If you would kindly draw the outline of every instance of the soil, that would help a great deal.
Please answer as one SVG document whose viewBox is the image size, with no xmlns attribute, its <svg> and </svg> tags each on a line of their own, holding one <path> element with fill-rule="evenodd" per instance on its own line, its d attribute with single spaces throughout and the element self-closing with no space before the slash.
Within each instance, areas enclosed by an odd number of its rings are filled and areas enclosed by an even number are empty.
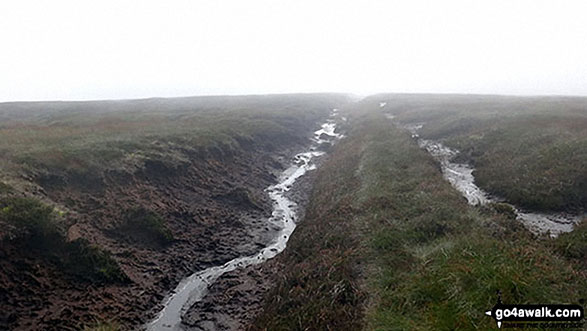
<svg viewBox="0 0 587 331">
<path fill-rule="evenodd" d="M 44 198 L 64 206 L 69 210 L 67 235 L 69 240 L 82 237 L 112 253 L 124 272 L 130 279 L 129 284 L 94 284 L 68 277 L 49 261 L 21 249 L 9 241 L 0 239 L 0 329 L 23 330 L 76 330 L 100 321 L 116 321 L 123 330 L 140 328 L 160 311 L 162 299 L 186 276 L 198 270 L 224 263 L 238 256 L 254 253 L 272 239 L 276 230 L 266 226 L 265 221 L 271 214 L 271 202 L 263 189 L 276 182 L 276 177 L 290 161 L 292 156 L 307 146 L 309 139 L 300 139 L 274 149 L 255 150 L 254 145 L 251 149 L 228 153 L 202 153 L 190 156 L 190 161 L 177 165 L 169 165 L 165 161 L 153 160 L 136 169 L 97 173 L 90 178 L 64 173 L 52 173 L 50 177 L 32 176 Z M 271 264 L 226 275 L 211 289 L 211 294 L 185 317 L 187 322 L 195 325 L 198 314 L 213 314 L 208 320 L 219 321 L 218 327 L 242 325 L 251 318 L 259 304 L 263 290 L 269 285 L 267 276 L 273 273 Z M 162 215 L 176 240 L 165 246 L 139 244 L 129 236 L 122 235 L 119 230 L 126 211 L 138 207 L 143 207 Z M 306 176 L 298 185 L 306 190 L 311 176 Z M 303 205 L 304 196 L 299 189 L 295 200 Z M 223 297 L 214 293 L 233 293 Z"/>
<path fill-rule="evenodd" d="M 247 329 L 249 325 L 261 311 L 267 291 L 271 289 L 283 266 L 275 258 L 262 264 L 254 265 L 227 273 L 220 277 L 214 284 L 210 286 L 208 294 L 200 301 L 191 306 L 181 319 L 187 330 L 203 330 L 207 331 L 220 330 L 240 330 Z M 286 196 L 298 205 L 296 212 L 297 220 L 303 220 L 304 213 L 315 177 L 315 171 L 310 171 L 296 181 Z M 314 159 L 314 163 L 319 165 L 324 156 Z"/>
</svg>

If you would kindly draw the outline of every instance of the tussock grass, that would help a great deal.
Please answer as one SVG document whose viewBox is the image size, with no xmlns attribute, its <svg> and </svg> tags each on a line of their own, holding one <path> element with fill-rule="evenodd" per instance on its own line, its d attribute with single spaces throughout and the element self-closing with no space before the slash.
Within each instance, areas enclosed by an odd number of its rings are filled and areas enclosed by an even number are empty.
<svg viewBox="0 0 587 331">
<path fill-rule="evenodd" d="M 117 331 L 121 330 L 120 326 L 117 323 L 113 322 L 103 321 L 99 321 L 90 326 L 86 326 L 83 330 L 84 331 Z"/>
<path fill-rule="evenodd" d="M 13 188 L 9 185 L 5 183 L 1 182 L 0 183 L 0 195 L 2 195 L 10 193 L 13 191 Z"/>
<path fill-rule="evenodd" d="M 121 174 L 129 179 L 134 174 L 145 175 L 154 180 L 179 173 L 192 163 L 212 159 L 216 162 L 224 162 L 235 154 L 256 150 L 269 151 L 294 147 L 297 142 L 305 144 L 316 122 L 328 116 L 331 109 L 347 101 L 347 96 L 332 94 L 203 97 L 114 101 L 6 103 L 0 104 L 0 207 L 0 225 L 8 224 L 7 229 L 0 229 L 0 240 L 13 236 L 12 244 L 20 243 L 15 238 L 25 238 L 22 245 L 35 245 L 54 264 L 60 264 L 66 273 L 74 277 L 95 282 L 109 282 L 126 281 L 126 277 L 110 254 L 82 239 L 71 243 L 65 242 L 65 220 L 54 215 L 52 209 L 33 199 L 3 201 L 3 195 L 19 195 L 20 191 L 35 192 L 53 200 L 61 192 L 82 193 L 85 198 L 104 193 L 109 185 L 117 185 L 105 179 L 111 174 Z M 128 211 L 116 233 L 139 243 L 160 247 L 173 242 L 173 236 L 162 218 L 151 211 L 139 209 Z M 54 202 L 67 205 L 70 198 Z M 15 187 L 4 184 L 5 179 Z M 249 197 L 236 194 L 241 199 Z"/>
<path fill-rule="evenodd" d="M 15 228 L 11 236 L 15 241 L 20 239 L 29 240 L 34 244 L 42 244 L 55 238 L 59 238 L 62 234 L 55 214 L 53 208 L 43 204 L 36 199 L 16 197 L 10 197 L 0 200 L 0 219 Z"/>
<path fill-rule="evenodd" d="M 286 253 L 278 258 L 285 266 L 284 274 L 269 296 L 265 310 L 255 325 L 255 329 L 278 330 L 324 330 L 328 329 L 411 330 L 497 329 L 494 320 L 484 315 L 484 311 L 494 306 L 499 290 L 505 303 L 581 303 L 587 295 L 587 271 L 584 264 L 578 262 L 584 254 L 584 229 L 555 239 L 536 239 L 511 217 L 511 211 L 499 204 L 482 207 L 470 207 L 464 198 L 444 180 L 437 166 L 426 152 L 422 151 L 406 132 L 393 126 L 378 109 L 365 102 L 349 115 L 352 129 L 347 138 L 340 143 L 320 170 L 308 215 L 292 237 Z M 345 304 L 334 301 L 327 303 L 328 294 L 335 284 L 334 280 L 354 284 L 356 296 Z"/>
<path fill-rule="evenodd" d="M 181 159 L 182 152 L 191 151 L 195 153 L 218 150 L 228 153 L 254 142 L 266 148 L 274 148 L 284 143 L 303 139 L 308 124 L 326 116 L 331 108 L 346 101 L 346 97 L 342 95 L 320 94 L 304 95 L 285 95 L 230 97 L 207 97 L 113 101 L 75 102 L 9 103 L 0 104 L 0 154 L 5 162 L 13 162 L 12 168 L 39 171 L 43 169 L 51 173 L 61 170 L 85 173 L 95 173 L 107 168 L 115 168 L 130 164 L 137 158 L 159 159 L 168 161 Z"/>
<path fill-rule="evenodd" d="M 127 282 L 128 278 L 120 268 L 118 264 L 109 253 L 81 238 L 70 242 L 66 242 L 62 225 L 58 219 L 58 215 L 53 208 L 33 198 L 12 197 L 0 199 L 0 225 L 11 226 L 10 232 L 6 237 L 20 249 L 23 255 L 31 254 L 36 257 L 44 257 L 67 275 L 76 279 L 96 283 Z"/>
<path fill-rule="evenodd" d="M 379 95 L 368 98 L 371 107 L 376 108 L 379 101 L 388 102 L 383 111 L 396 115 L 396 120 L 405 123 L 425 123 L 419 134 L 424 138 L 441 140 L 447 145 L 461 151 L 459 160 L 474 163 L 477 184 L 486 190 L 505 198 L 511 203 L 534 210 L 562 210 L 577 211 L 584 210 L 587 205 L 587 112 L 587 98 L 569 97 L 523 97 L 456 95 Z"/>
<path fill-rule="evenodd" d="M 575 227 L 574 231 L 562 234 L 552 243 L 556 251 L 563 256 L 574 262 L 581 264 L 585 268 L 587 268 L 587 219 L 584 219 L 580 224 Z"/>
<path fill-rule="evenodd" d="M 138 242 L 149 243 L 154 243 L 158 245 L 165 245 L 171 243 L 174 239 L 172 232 L 167 227 L 163 218 L 154 212 L 141 207 L 126 211 L 122 225 L 117 230 L 117 232 L 124 233 L 131 237 L 134 240 Z"/>
<path fill-rule="evenodd" d="M 360 152 L 360 143 L 348 141 L 335 147 L 336 151 L 319 171 L 318 179 L 312 194 L 312 201 L 307 209 L 305 220 L 299 226 L 288 243 L 288 249 L 277 258 L 285 265 L 286 271 L 280 276 L 278 282 L 269 295 L 263 312 L 257 319 L 251 329 L 256 330 L 356 330 L 362 326 L 362 311 L 361 306 L 365 296 L 358 282 L 360 250 L 359 237 L 354 234 L 356 224 L 351 220 L 357 212 L 353 207 L 353 199 L 359 186 L 359 180 L 356 174 Z"/>
<path fill-rule="evenodd" d="M 371 252 L 375 271 L 369 275 L 371 293 L 377 293 L 375 302 L 368 312 L 368 328 L 384 330 L 403 329 L 460 329 L 495 328 L 494 321 L 483 315 L 484 309 L 492 307 L 496 299 L 496 292 L 501 291 L 504 302 L 521 303 L 554 302 L 561 303 L 577 303 L 587 295 L 585 271 L 565 261 L 545 243 L 537 241 L 512 219 L 509 211 L 499 205 L 482 208 L 471 208 L 443 178 L 437 168 L 428 161 L 415 144 L 406 134 L 391 126 L 386 128 L 378 121 L 372 120 L 368 130 L 373 130 L 371 147 L 366 149 L 362 174 L 366 177 L 362 200 L 378 202 L 377 206 L 395 206 L 392 213 L 386 212 L 391 208 L 376 208 L 369 211 L 372 219 L 368 221 L 375 229 L 371 242 Z M 394 174 L 391 179 L 384 180 L 390 173 Z M 382 197 L 386 197 L 386 203 L 381 203 Z"/>
</svg>

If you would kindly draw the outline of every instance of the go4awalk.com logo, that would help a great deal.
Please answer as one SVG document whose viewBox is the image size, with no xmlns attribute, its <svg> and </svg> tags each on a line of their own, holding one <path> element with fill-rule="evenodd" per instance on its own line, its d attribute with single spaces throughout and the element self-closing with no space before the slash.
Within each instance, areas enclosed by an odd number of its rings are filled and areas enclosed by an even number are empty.
<svg viewBox="0 0 587 331">
<path fill-rule="evenodd" d="M 582 328 L 584 324 L 583 320 L 584 316 L 584 311 L 582 306 L 574 304 L 569 305 L 553 304 L 528 304 L 524 305 L 518 304 L 503 304 L 499 294 L 497 303 L 492 309 L 485 312 L 485 314 L 494 318 L 497 323 L 498 328 L 555 328 L 559 329 Z"/>
</svg>

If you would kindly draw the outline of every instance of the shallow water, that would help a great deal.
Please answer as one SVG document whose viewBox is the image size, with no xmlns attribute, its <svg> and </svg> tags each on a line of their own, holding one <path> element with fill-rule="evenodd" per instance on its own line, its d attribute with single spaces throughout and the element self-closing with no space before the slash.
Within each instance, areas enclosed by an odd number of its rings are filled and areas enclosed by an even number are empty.
<svg viewBox="0 0 587 331">
<path fill-rule="evenodd" d="M 440 163 L 444 178 L 448 180 L 468 201 L 471 205 L 485 204 L 491 201 L 487 194 L 474 183 L 473 168 L 466 164 L 456 163 L 449 161 L 459 153 L 437 142 L 429 140 L 419 139 L 418 144 L 419 142 L 420 147 L 425 149 Z"/>
<path fill-rule="evenodd" d="M 311 159 L 324 154 L 324 152 L 315 150 L 318 145 L 342 138 L 341 134 L 336 133 L 336 123 L 334 118 L 338 110 L 334 109 L 331 114 L 331 118 L 326 121 L 319 130 L 315 131 L 310 151 L 297 154 L 294 158 L 294 164 L 284 171 L 281 175 L 278 183 L 267 188 L 268 195 L 275 202 L 271 217 L 267 220 L 268 224 L 276 225 L 280 229 L 272 242 L 254 255 L 236 258 L 224 264 L 199 271 L 182 280 L 176 288 L 164 301 L 164 307 L 155 319 L 146 326 L 147 330 L 183 330 L 181 316 L 192 305 L 200 300 L 206 295 L 208 287 L 222 275 L 235 269 L 261 263 L 272 258 L 284 250 L 288 240 L 296 226 L 296 204 L 285 196 L 296 180 L 307 172 L 316 168 Z M 325 133 L 330 139 L 321 139 L 320 136 Z"/>
<path fill-rule="evenodd" d="M 422 139 L 419 137 L 418 130 L 422 128 L 424 124 L 404 125 L 404 127 L 411 132 L 413 138 L 417 139 L 420 147 L 426 150 L 440 163 L 444 178 L 450 182 L 468 201 L 470 205 L 486 204 L 492 202 L 503 202 L 503 199 L 491 196 L 476 185 L 473 174 L 474 168 L 468 164 L 451 162 L 452 158 L 459 153 L 458 151 L 447 147 L 437 141 Z M 537 235 L 548 234 L 552 237 L 556 237 L 561 233 L 572 231 L 574 227 L 585 215 L 571 215 L 563 213 L 538 213 L 519 210 L 516 206 L 512 206 L 517 214 L 517 220 L 521 222 L 528 230 Z M 394 119 L 391 115 L 387 118 Z"/>
</svg>

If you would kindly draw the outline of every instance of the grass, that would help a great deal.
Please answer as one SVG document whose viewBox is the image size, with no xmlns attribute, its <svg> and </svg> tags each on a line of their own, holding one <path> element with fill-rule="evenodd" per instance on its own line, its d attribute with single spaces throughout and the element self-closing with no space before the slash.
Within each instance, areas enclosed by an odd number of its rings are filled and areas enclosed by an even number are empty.
<svg viewBox="0 0 587 331">
<path fill-rule="evenodd" d="M 185 152 L 204 153 L 216 150 L 228 153 L 251 142 L 267 148 L 277 148 L 280 144 L 303 139 L 299 132 L 306 132 L 308 124 L 326 116 L 329 109 L 347 100 L 341 95 L 286 95 L 231 97 L 206 97 L 117 101 L 21 103 L 10 103 L 0 104 L 0 153 L 5 170 L 19 171 L 24 168 L 34 173 L 55 173 L 63 171 L 85 174 L 99 172 L 105 169 L 129 166 L 146 159 L 156 159 L 179 162 L 185 159 Z"/>
<path fill-rule="evenodd" d="M 368 211 L 370 228 L 375 232 L 368 234 L 373 267 L 367 281 L 370 292 L 378 294 L 368 312 L 368 328 L 381 330 L 406 329 L 486 329 L 495 327 L 492 320 L 483 315 L 483 309 L 493 307 L 497 291 L 501 291 L 504 302 L 521 303 L 553 302 L 562 303 L 578 303 L 587 296 L 586 275 L 584 269 L 566 261 L 546 243 L 534 240 L 511 216 L 511 212 L 499 204 L 482 209 L 470 207 L 441 176 L 437 169 L 406 134 L 393 127 L 386 127 L 375 119 L 381 115 L 370 115 L 371 144 L 365 150 L 363 172 L 365 186 L 361 197 L 369 207 L 378 202 Z"/>
<path fill-rule="evenodd" d="M 174 239 L 172 232 L 167 227 L 163 218 L 157 214 L 142 207 L 133 209 L 127 211 L 122 225 L 118 230 L 118 232 L 127 234 L 135 241 L 147 243 L 154 243 L 158 245 L 166 245 L 171 243 Z"/>
<path fill-rule="evenodd" d="M 62 270 L 67 274 L 74 277 L 78 280 L 88 281 L 96 284 L 113 283 L 128 283 L 129 279 L 108 251 L 106 251 L 82 238 L 80 238 L 67 244 L 59 259 L 62 266 Z"/>
<path fill-rule="evenodd" d="M 319 171 L 308 214 L 291 238 L 285 254 L 277 258 L 286 268 L 270 294 L 263 314 L 256 320 L 254 329 L 271 330 L 357 330 L 411 330 L 496 329 L 495 322 L 483 313 L 495 304 L 499 290 L 505 303 L 581 303 L 587 296 L 587 270 L 581 260 L 584 255 L 584 225 L 577 231 L 554 240 L 550 239 L 537 240 L 510 216 L 512 211 L 499 204 L 480 207 L 469 206 L 459 193 L 444 180 L 437 166 L 429 155 L 418 147 L 407 133 L 395 127 L 368 100 L 348 114 L 352 129 Z M 339 302 L 330 298 L 338 281 L 350 290 L 353 299 Z"/>
<path fill-rule="evenodd" d="M 52 240 L 61 236 L 58 222 L 52 207 L 43 204 L 37 200 L 30 198 L 16 198 L 5 198 L 0 203 L 0 219 L 14 227 L 14 231 L 11 235 L 12 238 L 20 240 L 20 239 L 29 240 L 34 244 L 42 244 L 48 240 Z"/>
<path fill-rule="evenodd" d="M 327 161 L 320 167 L 305 218 L 288 243 L 288 249 L 276 259 L 284 268 L 269 294 L 262 314 L 254 321 L 253 330 L 404 330 L 495 329 L 494 321 L 482 313 L 495 304 L 499 290 L 505 303 L 582 303 L 587 296 L 587 271 L 585 263 L 585 221 L 573 233 L 537 240 L 512 218 L 512 210 L 502 203 L 473 208 L 443 179 L 436 163 L 403 131 L 393 126 L 383 115 L 377 102 L 387 101 L 386 110 L 405 123 L 426 122 L 421 136 L 440 140 L 462 151 L 460 159 L 474 164 L 479 185 L 524 207 L 546 210 L 578 210 L 585 206 L 586 122 L 584 98 L 511 98 L 507 97 L 379 95 L 366 100 L 344 111 L 349 120 L 347 137 L 333 148 Z M 271 150 L 305 138 L 313 122 L 326 115 L 329 109 L 345 99 L 333 95 L 226 97 L 77 103 L 0 104 L 0 167 L 15 189 L 21 174 L 57 189 L 69 189 L 100 190 L 101 181 L 87 181 L 110 169 L 153 168 L 158 172 L 179 167 L 193 158 L 229 158 L 233 151 L 260 148 Z M 15 243 L 29 254 L 43 254 L 70 277 L 95 283 L 124 282 L 128 280 L 109 253 L 82 239 L 66 243 L 63 234 L 65 225 L 53 209 L 31 199 L 2 198 L 0 205 L 0 224 L 10 225 Z M 129 210 L 122 226 L 129 233 L 165 243 L 173 239 L 162 218 L 147 209 Z M 245 191 L 237 191 L 216 198 L 239 203 L 255 204 Z M 95 330 L 116 330 L 116 325 L 96 323 Z M 0 194 L 11 194 L 12 186 L 0 185 Z"/>
<path fill-rule="evenodd" d="M 66 275 L 76 280 L 87 281 L 94 283 L 104 283 L 125 282 L 129 280 L 109 253 L 81 238 L 70 242 L 65 241 L 63 225 L 58 219 L 58 215 L 53 208 L 33 198 L 19 198 L 3 198 L 0 202 L 0 224 L 13 227 L 7 236 L 11 242 L 19 248 L 23 255 L 43 256 Z"/>
<path fill-rule="evenodd" d="M 85 331 L 117 331 L 121 330 L 120 326 L 117 323 L 113 322 L 97 321 L 99 322 L 94 323 L 94 325 L 88 326 L 87 326 L 82 330 Z"/>
<path fill-rule="evenodd" d="M 587 161 L 587 98 L 557 97 L 522 97 L 443 95 L 379 95 L 368 98 L 373 107 L 380 101 L 388 101 L 383 111 L 395 114 L 397 120 L 404 123 L 425 123 L 419 135 L 425 138 L 441 140 L 446 144 L 461 151 L 458 159 L 474 164 L 477 184 L 486 190 L 522 207 L 534 210 L 581 211 L 587 206 L 587 172 L 585 168 Z"/>
<path fill-rule="evenodd" d="M 9 185 L 5 183 L 1 182 L 0 183 L 0 195 L 1 195 L 5 194 L 10 193 L 13 191 L 13 188 Z"/>
<path fill-rule="evenodd" d="M 203 97 L 112 101 L 0 103 L 0 207 L 3 227 L 0 231 L 1 240 L 12 237 L 11 245 L 22 244 L 23 248 L 36 245 L 38 253 L 73 278 L 97 283 L 127 281 L 126 277 L 109 253 L 82 239 L 67 243 L 64 235 L 70 223 L 54 213 L 53 209 L 33 199 L 3 199 L 24 192 L 36 192 L 63 209 L 73 208 L 83 223 L 95 216 L 88 217 L 88 205 L 83 202 L 104 194 L 114 183 L 105 179 L 112 173 L 122 173 L 129 178 L 136 174 L 154 181 L 196 162 L 205 162 L 209 158 L 218 163 L 228 161 L 233 154 L 256 150 L 275 151 L 294 146 L 297 142 L 305 145 L 315 123 L 328 116 L 330 109 L 348 100 L 346 96 L 332 94 L 301 94 L 297 95 Z M 154 245 L 156 249 L 169 244 L 175 239 L 160 215 L 146 209 L 119 211 L 124 214 L 115 239 L 125 236 L 136 244 Z M 71 195 L 83 201 L 73 206 Z M 250 198 L 237 193 L 236 198 Z"/>
<path fill-rule="evenodd" d="M 557 240 L 552 243 L 555 249 L 558 253 L 572 261 L 583 265 L 583 267 L 587 267 L 587 221 L 584 221 L 575 227 L 574 231 L 560 235 Z"/>
<path fill-rule="evenodd" d="M 360 257 L 359 246 L 359 238 L 353 235 L 355 223 L 348 219 L 353 217 L 353 198 L 359 182 L 354 170 L 358 165 L 359 144 L 343 143 L 319 170 L 318 179 L 314 186 L 311 202 L 306 211 L 305 219 L 294 233 L 289 241 L 287 250 L 277 258 L 285 267 L 285 272 L 279 276 L 279 280 L 268 296 L 263 313 L 257 318 L 252 329 L 257 330 L 358 330 L 362 325 L 362 313 L 361 305 L 366 295 L 360 288 L 357 274 L 361 271 L 357 266 Z"/>
</svg>

